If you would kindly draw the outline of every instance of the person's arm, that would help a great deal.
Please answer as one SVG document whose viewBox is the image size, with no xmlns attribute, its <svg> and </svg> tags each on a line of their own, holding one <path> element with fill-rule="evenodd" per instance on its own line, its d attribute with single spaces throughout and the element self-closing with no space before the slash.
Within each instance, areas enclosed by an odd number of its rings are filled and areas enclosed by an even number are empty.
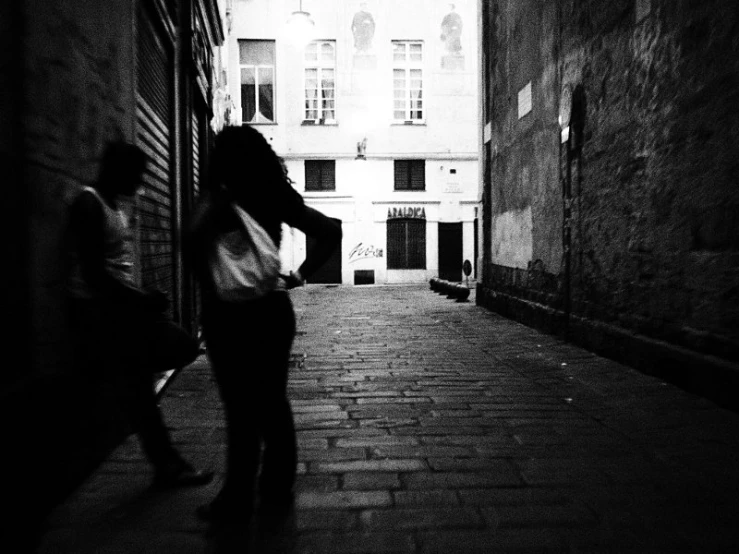
<svg viewBox="0 0 739 554">
<path fill-rule="evenodd" d="M 114 278 L 105 268 L 104 243 L 104 213 L 99 201 L 94 195 L 82 192 L 71 207 L 70 222 L 83 279 L 97 294 L 106 299 L 127 304 L 132 304 L 159 311 L 166 309 L 167 301 L 166 297 L 157 291 L 145 291 Z"/>
<path fill-rule="evenodd" d="M 342 238 L 342 230 L 340 224 L 316 210 L 307 206 L 303 206 L 292 220 L 287 223 L 316 240 L 308 251 L 305 259 L 298 269 L 296 277 L 303 281 L 315 273 L 329 258 L 340 245 Z"/>
</svg>

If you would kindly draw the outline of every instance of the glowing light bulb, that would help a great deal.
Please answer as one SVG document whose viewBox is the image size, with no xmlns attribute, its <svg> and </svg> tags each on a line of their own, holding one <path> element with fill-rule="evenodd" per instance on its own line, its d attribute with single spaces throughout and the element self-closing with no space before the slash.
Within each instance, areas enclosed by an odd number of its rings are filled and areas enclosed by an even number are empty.
<svg viewBox="0 0 739 554">
<path fill-rule="evenodd" d="M 288 36 L 289 40 L 298 46 L 303 47 L 312 41 L 315 33 L 315 24 L 309 13 L 301 10 L 292 13 L 287 25 L 288 29 Z"/>
</svg>

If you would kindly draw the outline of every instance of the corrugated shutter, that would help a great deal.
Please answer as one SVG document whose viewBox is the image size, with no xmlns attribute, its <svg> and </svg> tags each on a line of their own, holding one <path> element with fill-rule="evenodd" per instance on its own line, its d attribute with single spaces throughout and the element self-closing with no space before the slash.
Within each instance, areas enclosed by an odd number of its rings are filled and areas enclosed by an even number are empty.
<svg viewBox="0 0 739 554">
<path fill-rule="evenodd" d="M 202 140 L 202 136 L 201 119 L 197 110 L 193 110 L 191 118 L 192 136 L 192 200 L 189 205 L 194 206 L 201 191 L 201 162 L 202 160 L 201 153 L 203 149 Z M 200 287 L 195 283 L 194 275 L 189 274 L 190 306 L 190 327 L 197 332 L 198 327 L 200 300 L 201 302 Z"/>
<path fill-rule="evenodd" d="M 137 54 L 136 59 L 137 81 L 137 144 L 148 154 L 150 162 L 143 180 L 143 194 L 140 200 L 140 220 L 139 235 L 143 286 L 156 288 L 166 293 L 174 303 L 175 270 L 173 240 L 171 127 L 172 109 L 172 84 L 173 72 L 171 44 L 167 44 L 155 27 L 149 14 L 142 8 L 139 12 L 137 20 Z"/>
<path fill-rule="evenodd" d="M 196 198 L 200 191 L 200 123 L 197 111 L 193 111 L 191 120 L 192 124 L 192 172 L 193 194 Z"/>
</svg>

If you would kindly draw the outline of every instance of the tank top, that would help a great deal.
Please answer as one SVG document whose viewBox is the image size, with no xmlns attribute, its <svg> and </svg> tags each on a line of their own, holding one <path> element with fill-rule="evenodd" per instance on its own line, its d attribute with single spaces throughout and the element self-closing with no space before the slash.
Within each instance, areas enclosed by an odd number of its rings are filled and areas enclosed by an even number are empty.
<svg viewBox="0 0 739 554">
<path fill-rule="evenodd" d="M 84 187 L 80 194 L 91 193 L 99 200 L 103 214 L 103 226 L 102 233 L 104 253 L 104 266 L 107 273 L 120 282 L 135 285 L 135 279 L 133 263 L 134 259 L 133 236 L 126 214 L 122 209 L 115 209 L 110 207 L 99 194 L 97 190 L 91 187 Z M 70 295 L 76 298 L 92 298 L 96 296 L 95 292 L 84 279 L 77 253 L 71 252 L 72 260 L 70 276 L 68 287 Z"/>
</svg>

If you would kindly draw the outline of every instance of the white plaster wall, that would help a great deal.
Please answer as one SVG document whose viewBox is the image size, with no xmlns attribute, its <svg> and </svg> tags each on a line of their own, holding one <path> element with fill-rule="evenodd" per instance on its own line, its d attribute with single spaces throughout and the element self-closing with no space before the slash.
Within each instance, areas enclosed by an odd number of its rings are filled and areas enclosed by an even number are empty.
<svg viewBox="0 0 739 554">
<path fill-rule="evenodd" d="M 493 245 L 492 262 L 499 265 L 526 269 L 528 264 L 532 260 L 533 244 L 532 236 L 533 226 L 531 206 L 524 209 L 511 211 L 494 216 L 493 221 L 492 243 Z"/>
<path fill-rule="evenodd" d="M 448 1 L 410 0 L 368 0 L 368 9 L 375 19 L 376 30 L 373 42 L 376 70 L 356 70 L 351 21 L 361 2 L 341 0 L 303 0 L 303 10 L 310 12 L 316 24 L 316 39 L 335 40 L 337 48 L 336 73 L 336 125 L 303 125 L 303 54 L 284 35 L 285 24 L 291 12 L 299 8 L 297 0 L 235 0 L 232 30 L 229 40 L 228 70 L 231 96 L 240 119 L 240 81 L 237 39 L 272 39 L 276 41 L 276 125 L 257 125 L 279 155 L 284 157 L 295 188 L 303 194 L 307 204 L 343 221 L 342 282 L 353 283 L 355 269 L 374 269 L 376 283 L 424 281 L 438 273 L 438 221 L 470 221 L 478 198 L 478 69 L 476 0 L 454 2 L 465 24 L 462 37 L 465 66 L 460 72 L 442 69 L 441 21 L 449 10 Z M 392 121 L 392 40 L 424 40 L 424 105 L 426 116 L 425 125 L 395 125 Z M 427 270 L 386 271 L 386 234 L 387 206 L 427 206 Z M 426 191 L 394 192 L 394 158 L 426 159 Z M 327 192 L 305 192 L 304 163 L 306 159 L 336 159 L 336 191 Z M 301 233 L 288 231 L 284 235 L 282 253 L 284 263 L 296 268 L 305 256 L 305 239 Z M 474 239 L 466 224 L 464 234 L 465 259 L 473 259 Z M 366 160 L 356 160 L 356 143 L 367 138 Z M 360 257 L 350 255 L 359 244 L 373 253 Z M 435 206 L 430 217 L 429 206 Z"/>
</svg>

